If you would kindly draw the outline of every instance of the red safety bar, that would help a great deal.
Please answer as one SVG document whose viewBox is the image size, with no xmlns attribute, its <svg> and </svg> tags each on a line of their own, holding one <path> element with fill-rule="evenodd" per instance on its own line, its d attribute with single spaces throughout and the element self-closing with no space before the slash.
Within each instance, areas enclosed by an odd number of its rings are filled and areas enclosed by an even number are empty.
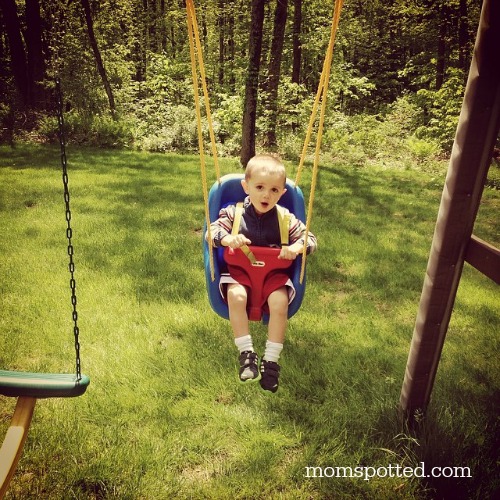
<svg viewBox="0 0 500 500">
<path fill-rule="evenodd" d="M 224 259 L 227 264 L 230 275 L 241 284 L 248 287 L 250 291 L 247 304 L 247 309 L 249 320 L 254 321 L 260 321 L 264 312 L 268 314 L 267 301 L 268 296 L 274 291 L 285 285 L 289 278 L 288 273 L 284 270 L 290 267 L 294 261 L 285 259 L 279 259 L 280 248 L 249 246 L 249 248 L 255 257 L 256 262 L 252 263 L 248 256 L 240 249 L 234 250 L 227 247 L 224 250 Z"/>
</svg>

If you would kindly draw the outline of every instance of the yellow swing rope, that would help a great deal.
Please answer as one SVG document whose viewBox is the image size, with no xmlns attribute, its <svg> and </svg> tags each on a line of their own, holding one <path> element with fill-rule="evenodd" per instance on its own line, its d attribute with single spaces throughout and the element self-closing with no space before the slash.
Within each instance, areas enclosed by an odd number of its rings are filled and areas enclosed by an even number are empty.
<svg viewBox="0 0 500 500">
<path fill-rule="evenodd" d="M 307 215 L 306 228 L 306 232 L 303 249 L 303 257 L 299 281 L 302 285 L 305 273 L 306 253 L 308 238 L 312 216 L 315 191 L 316 187 L 320 153 L 327 100 L 328 86 L 331 70 L 331 66 L 333 55 L 333 50 L 342 7 L 343 5 L 343 0 L 336 0 L 332 21 L 330 38 L 317 92 L 310 119 L 295 181 L 295 185 L 298 186 L 304 165 L 307 149 L 311 138 L 312 130 L 317 114 L 320 99 L 321 97 L 321 109 L 317 135 L 310 192 Z"/>
<path fill-rule="evenodd" d="M 294 185 L 298 186 L 304 165 L 305 159 L 320 101 L 321 99 L 321 108 L 316 143 L 306 225 L 306 233 L 303 250 L 303 257 L 299 283 L 303 283 L 305 271 L 307 242 L 312 216 L 315 191 L 316 187 L 320 153 L 326 107 L 329 80 L 331 71 L 331 65 L 336 34 L 343 4 L 343 0 L 336 0 L 333 15 L 329 43 L 310 119 Z M 208 188 L 202 130 L 201 110 L 199 101 L 197 63 L 198 62 L 208 124 L 213 158 L 218 182 L 220 183 L 220 172 L 212 121 L 201 45 L 193 0 L 186 0 L 187 19 L 195 104 L 197 117 L 198 139 L 200 154 L 200 161 L 208 238 L 211 242 L 210 221 L 208 199 Z M 211 274 L 211 281 L 215 280 L 213 252 L 209 252 L 209 262 Z"/>
<path fill-rule="evenodd" d="M 220 184 L 220 171 L 210 109 L 209 97 L 206 82 L 206 75 L 203 60 L 202 48 L 201 46 L 194 4 L 193 0 L 186 0 L 187 21 L 193 83 L 194 96 L 197 119 L 198 140 L 200 155 L 200 163 L 205 210 L 205 216 L 208 234 L 208 241 L 211 242 L 210 217 L 208 199 L 208 187 L 206 169 L 202 129 L 202 124 L 198 84 L 197 61 L 198 63 L 202 87 L 211 143 L 212 153 L 216 172 L 217 180 Z M 209 251 L 209 260 L 211 280 L 215 281 L 214 259 L 212 251 Z"/>
</svg>

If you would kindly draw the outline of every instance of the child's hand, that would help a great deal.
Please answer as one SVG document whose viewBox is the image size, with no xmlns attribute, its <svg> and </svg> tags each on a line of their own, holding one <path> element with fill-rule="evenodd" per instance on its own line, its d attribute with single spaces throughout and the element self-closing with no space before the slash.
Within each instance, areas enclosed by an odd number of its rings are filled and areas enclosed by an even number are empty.
<svg viewBox="0 0 500 500">
<path fill-rule="evenodd" d="M 251 241 L 242 234 L 239 234 L 235 235 L 228 235 L 224 237 L 221 241 L 222 246 L 226 246 L 235 249 L 242 247 L 242 246 L 251 244 Z"/>
<path fill-rule="evenodd" d="M 303 249 L 303 245 L 300 243 L 294 243 L 293 245 L 287 246 L 282 247 L 281 251 L 278 258 L 280 259 L 291 260 L 295 260 L 298 255 L 302 253 Z"/>
</svg>

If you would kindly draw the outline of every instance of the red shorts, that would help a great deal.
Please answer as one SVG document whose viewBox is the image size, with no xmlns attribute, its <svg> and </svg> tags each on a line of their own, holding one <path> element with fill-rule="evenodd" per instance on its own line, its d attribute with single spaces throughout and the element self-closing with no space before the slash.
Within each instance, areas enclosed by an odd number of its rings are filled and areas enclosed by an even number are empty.
<svg viewBox="0 0 500 500">
<path fill-rule="evenodd" d="M 267 299 L 272 292 L 284 286 L 286 286 L 288 294 L 289 304 L 292 302 L 296 295 L 296 291 L 292 281 L 286 273 L 279 273 L 284 276 L 278 277 L 271 276 L 269 283 L 266 281 L 264 284 L 262 296 L 266 300 L 263 302 L 267 302 Z M 227 303 L 227 285 L 234 283 L 239 283 L 245 286 L 249 289 L 252 287 L 249 285 L 247 276 L 243 283 L 235 279 L 228 273 L 223 273 L 220 275 L 219 288 L 222 297 Z M 267 303 L 265 307 L 267 308 Z"/>
</svg>

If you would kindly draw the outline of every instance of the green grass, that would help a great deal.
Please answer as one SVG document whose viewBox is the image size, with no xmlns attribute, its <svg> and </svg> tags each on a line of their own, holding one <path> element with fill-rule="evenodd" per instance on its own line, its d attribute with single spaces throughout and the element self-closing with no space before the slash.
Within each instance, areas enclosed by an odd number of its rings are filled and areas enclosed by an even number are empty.
<svg viewBox="0 0 500 500">
<path fill-rule="evenodd" d="M 237 358 L 228 322 L 218 317 L 209 307 L 204 284 L 201 245 L 203 200 L 198 157 L 68 148 L 83 373 L 92 377 L 88 392 L 80 398 L 39 400 L 25 450 L 6 498 L 117 498 L 121 499 L 228 498 L 318 499 L 323 498 L 491 498 L 498 487 L 497 464 L 499 369 L 499 288 L 473 269 L 465 268 L 427 416 L 418 433 L 411 433 L 398 417 L 397 406 L 445 173 L 446 164 L 427 172 L 331 164 L 321 166 L 312 225 L 321 247 L 309 260 L 307 292 L 301 309 L 290 322 L 283 356 L 281 386 L 275 395 L 264 393 L 258 385 L 242 386 L 237 382 Z M 57 148 L 23 146 L 16 149 L 0 148 L 0 306 L 0 368 L 71 373 L 74 364 L 64 216 Z M 426 467 L 470 466 L 473 478 L 424 479 L 412 478 L 306 478 L 306 466 L 418 466 L 423 461 Z M 487 189 L 474 233 L 500 247 L 500 237 L 496 223 L 500 198 L 497 190 Z M 16 401 L 2 397 L 0 401 L 0 430 L 5 432 Z M 260 351 L 265 343 L 265 326 L 255 323 L 253 333 Z M 222 161 L 223 174 L 237 170 L 237 160 Z M 306 171 L 302 188 L 308 194 L 310 178 Z"/>
</svg>

